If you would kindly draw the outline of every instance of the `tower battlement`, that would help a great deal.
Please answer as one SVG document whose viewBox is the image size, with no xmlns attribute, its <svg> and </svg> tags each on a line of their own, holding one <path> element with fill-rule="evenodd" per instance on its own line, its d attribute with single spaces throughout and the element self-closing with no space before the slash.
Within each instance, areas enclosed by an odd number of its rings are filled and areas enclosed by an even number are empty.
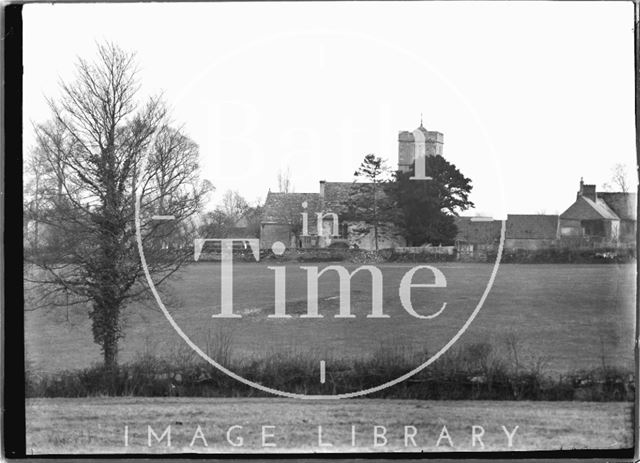
<svg viewBox="0 0 640 463">
<path fill-rule="evenodd" d="M 399 150 L 398 153 L 398 170 L 405 172 L 410 171 L 411 167 L 415 160 L 416 156 L 428 156 L 443 155 L 443 134 L 440 132 L 426 130 L 422 124 L 412 132 L 406 131 L 400 131 L 398 137 Z"/>
</svg>

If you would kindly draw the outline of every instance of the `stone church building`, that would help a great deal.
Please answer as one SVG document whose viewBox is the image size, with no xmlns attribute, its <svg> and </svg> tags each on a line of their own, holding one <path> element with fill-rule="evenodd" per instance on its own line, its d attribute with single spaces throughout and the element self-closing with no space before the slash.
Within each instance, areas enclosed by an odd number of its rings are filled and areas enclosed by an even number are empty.
<svg viewBox="0 0 640 463">
<path fill-rule="evenodd" d="M 325 247 L 333 246 L 356 247 L 363 249 L 375 249 L 375 241 L 373 227 L 363 222 L 345 221 L 341 219 L 348 207 L 350 193 L 354 187 L 354 182 L 332 182 L 320 180 L 318 193 L 279 193 L 268 191 L 260 228 L 260 249 L 269 249 L 277 240 L 290 248 Z M 443 133 L 426 130 L 421 123 L 414 132 L 400 131 L 398 137 L 398 169 L 404 172 L 408 171 L 415 160 L 421 156 L 443 155 Z M 378 231 L 378 248 L 381 249 L 407 245 L 398 227 L 391 223 L 382 223 Z M 360 182 L 356 185 L 364 185 Z"/>
</svg>

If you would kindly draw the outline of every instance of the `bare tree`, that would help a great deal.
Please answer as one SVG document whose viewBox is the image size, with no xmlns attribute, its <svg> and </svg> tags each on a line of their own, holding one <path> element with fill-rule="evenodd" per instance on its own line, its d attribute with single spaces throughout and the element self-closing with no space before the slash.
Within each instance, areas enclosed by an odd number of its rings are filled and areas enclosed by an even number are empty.
<svg viewBox="0 0 640 463">
<path fill-rule="evenodd" d="M 27 244 L 25 251 L 29 253 L 37 252 L 38 248 L 40 233 L 39 234 L 40 225 L 37 219 L 37 212 L 40 208 L 40 197 L 50 194 L 55 187 L 52 183 L 51 172 L 47 172 L 47 164 L 42 150 L 35 146 L 31 151 L 24 165 L 24 170 L 23 175 L 25 179 L 24 196 L 24 223 L 33 227 L 33 230 L 25 230 L 25 236 L 27 239 Z"/>
<path fill-rule="evenodd" d="M 291 174 L 290 169 L 288 166 L 285 171 L 279 170 L 277 175 L 278 185 L 279 192 L 286 193 L 293 192 L 293 187 L 291 181 Z"/>
<path fill-rule="evenodd" d="M 228 234 L 229 229 L 234 226 L 234 221 L 225 213 L 226 212 L 219 207 L 212 211 L 209 211 L 202 216 L 202 223 L 199 227 L 199 236 L 206 238 L 226 238 Z"/>
<path fill-rule="evenodd" d="M 198 146 L 181 132 L 167 125 L 167 111 L 160 97 L 153 97 L 143 104 L 137 102 L 139 86 L 137 82 L 134 55 L 112 44 L 98 45 L 98 58 L 92 63 L 79 58 L 75 81 L 61 84 L 62 97 L 57 101 L 49 100 L 52 116 L 51 121 L 35 126 L 38 144 L 49 179 L 59 185 L 56 192 L 40 190 L 36 214 L 38 222 L 48 229 L 48 240 L 29 260 L 35 270 L 24 278 L 42 290 L 41 305 L 57 305 L 61 294 L 66 295 L 64 304 L 86 304 L 89 308 L 94 341 L 101 346 L 105 366 L 110 372 L 117 363 L 118 344 L 123 335 L 123 311 L 134 301 L 148 297 L 148 289 L 136 242 L 135 207 L 136 192 L 140 193 L 140 230 L 148 268 L 156 285 L 164 283 L 190 257 L 190 219 L 200 210 L 210 185 L 198 179 Z M 172 216 L 174 220 L 157 220 L 156 215 Z"/>
<path fill-rule="evenodd" d="M 628 193 L 631 185 L 629 178 L 628 169 L 626 165 L 622 163 L 617 163 L 612 167 L 611 172 L 611 176 L 610 181 L 602 185 L 603 189 L 608 190 L 618 190 L 624 193 Z"/>
<path fill-rule="evenodd" d="M 246 213 L 250 207 L 248 203 L 237 191 L 227 190 L 223 196 L 222 201 L 222 210 L 231 221 L 234 222 L 241 218 Z"/>
</svg>

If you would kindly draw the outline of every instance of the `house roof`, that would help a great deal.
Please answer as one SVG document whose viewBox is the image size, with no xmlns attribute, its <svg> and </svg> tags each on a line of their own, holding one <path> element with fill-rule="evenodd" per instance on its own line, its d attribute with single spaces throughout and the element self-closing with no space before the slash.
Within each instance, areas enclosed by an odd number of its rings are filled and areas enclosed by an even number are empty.
<svg viewBox="0 0 640 463">
<path fill-rule="evenodd" d="M 620 219 L 629 220 L 635 220 L 637 215 L 637 196 L 635 193 L 613 192 L 600 192 L 596 195 L 603 200 L 609 207 Z"/>
<path fill-rule="evenodd" d="M 618 216 L 607 204 L 601 197 L 594 201 L 581 195 L 567 210 L 560 215 L 560 219 L 581 220 L 619 220 Z"/>
<path fill-rule="evenodd" d="M 292 221 L 301 220 L 302 216 L 300 214 L 305 211 L 312 217 L 321 210 L 321 201 L 319 193 L 284 193 L 268 192 L 263 211 L 262 222 L 291 223 Z M 308 204 L 306 210 L 301 206 L 305 202 Z"/>
<path fill-rule="evenodd" d="M 509 214 L 507 218 L 506 227 L 506 239 L 556 239 L 558 227 L 558 215 L 523 215 Z"/>
</svg>

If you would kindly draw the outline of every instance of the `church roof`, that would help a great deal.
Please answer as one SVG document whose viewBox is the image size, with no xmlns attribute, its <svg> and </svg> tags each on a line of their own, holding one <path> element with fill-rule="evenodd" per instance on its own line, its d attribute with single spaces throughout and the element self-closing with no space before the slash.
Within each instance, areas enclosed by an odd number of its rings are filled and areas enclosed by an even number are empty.
<svg viewBox="0 0 640 463">
<path fill-rule="evenodd" d="M 352 182 L 325 182 L 324 191 L 324 197 L 323 210 L 337 213 L 341 213 L 347 206 L 350 194 L 351 194 L 354 183 Z"/>
<path fill-rule="evenodd" d="M 306 211 L 314 221 L 316 212 L 331 212 L 341 215 L 348 212 L 351 194 L 358 191 L 358 187 L 369 186 L 371 182 L 324 182 L 323 193 L 291 193 L 269 192 L 267 196 L 261 221 L 264 223 L 268 222 L 277 223 L 290 223 L 301 218 L 301 213 Z M 385 198 L 386 183 L 379 184 L 378 199 Z M 306 210 L 301 204 L 306 201 L 307 205 Z"/>
<path fill-rule="evenodd" d="M 312 218 L 316 213 L 321 211 L 321 199 L 319 193 L 291 193 L 269 192 L 266 199 L 262 218 L 262 222 L 289 223 L 294 221 L 301 220 L 301 213 L 306 211 Z M 302 205 L 306 201 L 307 207 L 305 210 Z"/>
<path fill-rule="evenodd" d="M 416 130 L 420 130 L 426 137 L 428 133 L 429 133 L 425 127 L 421 124 Z"/>
<path fill-rule="evenodd" d="M 399 134 L 399 139 L 400 141 L 404 141 L 413 142 L 415 138 L 414 136 L 414 132 L 416 131 L 420 131 L 424 135 L 425 139 L 429 139 L 430 133 L 423 125 L 421 125 L 413 131 L 400 131 Z"/>
</svg>

